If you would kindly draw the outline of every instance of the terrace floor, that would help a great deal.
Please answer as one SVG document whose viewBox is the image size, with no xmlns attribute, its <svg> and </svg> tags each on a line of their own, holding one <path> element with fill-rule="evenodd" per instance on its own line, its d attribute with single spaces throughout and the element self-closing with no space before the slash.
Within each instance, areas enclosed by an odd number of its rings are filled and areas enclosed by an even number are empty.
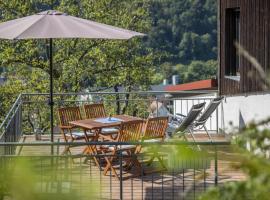
<svg viewBox="0 0 270 200">
<path fill-rule="evenodd" d="M 138 177 L 134 177 L 132 173 L 123 173 L 124 179 L 122 183 L 123 189 L 123 199 L 193 199 L 202 192 L 209 187 L 214 186 L 215 175 L 214 160 L 210 160 L 210 165 L 207 169 L 201 170 L 188 169 L 170 172 L 158 172 Z M 91 178 L 92 183 L 96 183 L 95 186 L 98 192 L 95 194 L 97 199 L 120 199 L 120 182 L 110 175 L 104 176 L 97 166 L 91 161 L 86 162 L 81 158 L 76 158 L 69 168 L 72 168 L 73 178 L 81 180 L 86 177 L 88 182 Z M 246 176 L 240 171 L 233 168 L 232 165 L 237 163 L 237 154 L 233 153 L 228 146 L 218 147 L 218 183 L 220 184 L 232 181 L 237 181 L 244 180 Z M 36 156 L 50 155 L 50 146 L 25 146 L 18 150 L 19 155 Z M 80 192 L 85 190 L 89 190 L 89 186 L 82 184 L 82 181 L 78 181 L 76 186 L 72 184 L 72 187 L 80 188 Z M 215 141 L 225 141 L 225 137 L 220 134 L 213 134 L 212 137 Z M 25 136 L 20 142 L 35 142 L 35 136 Z M 196 138 L 199 141 L 208 141 L 206 135 L 198 134 Z M 73 149 L 74 153 L 81 152 L 83 147 L 77 147 Z M 49 136 L 42 136 L 42 141 L 49 141 Z M 61 152 L 64 147 L 57 147 L 54 152 Z M 57 135 L 55 141 L 59 140 L 62 141 Z M 213 149 L 210 148 L 210 153 L 213 153 Z"/>
</svg>

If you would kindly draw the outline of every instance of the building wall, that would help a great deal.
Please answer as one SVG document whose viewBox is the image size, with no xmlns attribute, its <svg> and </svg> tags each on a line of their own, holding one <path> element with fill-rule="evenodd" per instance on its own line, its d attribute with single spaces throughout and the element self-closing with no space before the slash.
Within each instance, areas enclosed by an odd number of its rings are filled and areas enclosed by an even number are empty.
<svg viewBox="0 0 270 200">
<path fill-rule="evenodd" d="M 230 79 L 225 77 L 225 73 L 226 63 L 225 58 L 226 54 L 225 50 L 226 42 L 225 34 L 226 10 L 228 8 L 240 8 L 240 44 L 252 55 L 257 59 L 262 66 L 265 72 L 270 72 L 270 0 L 220 0 L 219 4 L 220 8 L 220 42 L 219 46 L 220 58 L 220 95 L 232 95 L 242 93 L 246 93 L 259 91 L 263 90 L 261 78 L 258 75 L 258 73 L 247 60 L 242 57 L 240 59 L 240 81 Z"/>
<path fill-rule="evenodd" d="M 219 106 L 217 111 L 212 114 L 211 118 L 207 121 L 206 126 L 208 130 L 216 131 L 217 130 L 221 131 L 225 131 L 225 133 L 230 133 L 233 131 L 237 131 L 252 122 L 259 122 L 266 119 L 270 118 L 270 109 L 268 109 L 270 104 L 270 92 L 263 94 L 258 95 L 242 96 L 236 96 L 226 97 L 223 101 Z M 199 103 L 206 102 L 206 108 L 211 99 L 215 97 L 215 94 L 211 95 L 203 96 L 199 96 L 188 98 L 180 98 L 174 101 L 174 114 L 179 113 L 186 115 L 189 111 L 192 105 Z M 270 122 L 268 127 L 270 129 Z"/>
<path fill-rule="evenodd" d="M 223 118 L 219 118 L 219 121 L 224 124 L 223 125 L 225 129 L 225 132 L 230 132 L 234 129 L 238 130 L 238 129 L 243 127 L 251 122 L 257 122 L 268 119 L 270 116 L 270 109 L 268 109 L 268 108 L 270 104 L 270 93 L 266 94 L 245 96 L 238 96 L 226 97 L 221 106 L 219 107 L 220 111 L 224 113 Z"/>
</svg>

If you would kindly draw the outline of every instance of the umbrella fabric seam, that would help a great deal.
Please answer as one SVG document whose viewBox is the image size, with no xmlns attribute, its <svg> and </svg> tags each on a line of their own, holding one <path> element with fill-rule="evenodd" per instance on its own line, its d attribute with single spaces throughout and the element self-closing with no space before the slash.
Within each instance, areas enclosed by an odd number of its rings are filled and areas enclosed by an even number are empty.
<svg viewBox="0 0 270 200">
<path fill-rule="evenodd" d="M 41 18 L 36 21 L 26 28 L 19 34 L 18 33 L 18 37 L 17 35 L 14 39 L 20 39 L 20 36 L 24 33 L 30 28 L 36 24 L 38 22 L 43 19 L 44 19 L 45 15 L 44 16 L 40 15 L 41 16 L 43 16 Z"/>
</svg>

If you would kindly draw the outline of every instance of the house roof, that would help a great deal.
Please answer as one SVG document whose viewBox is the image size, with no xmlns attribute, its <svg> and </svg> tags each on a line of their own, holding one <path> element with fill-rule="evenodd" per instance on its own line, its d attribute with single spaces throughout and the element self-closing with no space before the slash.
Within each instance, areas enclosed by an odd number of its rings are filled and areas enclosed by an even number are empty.
<svg viewBox="0 0 270 200">
<path fill-rule="evenodd" d="M 217 88 L 217 80 L 215 79 L 209 79 L 205 80 L 198 81 L 187 83 L 176 85 L 171 85 L 165 86 L 165 91 L 182 91 L 199 90 L 216 90 Z"/>
<path fill-rule="evenodd" d="M 159 85 L 152 85 L 150 86 L 152 91 L 164 91 L 166 86 L 161 84 Z"/>
</svg>

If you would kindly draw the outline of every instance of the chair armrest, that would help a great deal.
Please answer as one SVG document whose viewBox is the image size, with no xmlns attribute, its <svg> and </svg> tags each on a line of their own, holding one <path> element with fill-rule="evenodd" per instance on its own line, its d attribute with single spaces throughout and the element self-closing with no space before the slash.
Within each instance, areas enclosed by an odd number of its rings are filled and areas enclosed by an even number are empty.
<svg viewBox="0 0 270 200">
<path fill-rule="evenodd" d="M 113 142 L 118 142 L 118 140 L 117 139 L 113 139 L 112 137 L 100 134 L 99 137 L 106 140 L 106 141 Z"/>
<path fill-rule="evenodd" d="M 187 116 L 180 113 L 176 113 L 176 115 L 183 117 L 185 117 Z"/>
<path fill-rule="evenodd" d="M 65 126 L 59 125 L 58 127 L 61 129 L 71 129 L 75 127 L 73 126 Z"/>
</svg>

